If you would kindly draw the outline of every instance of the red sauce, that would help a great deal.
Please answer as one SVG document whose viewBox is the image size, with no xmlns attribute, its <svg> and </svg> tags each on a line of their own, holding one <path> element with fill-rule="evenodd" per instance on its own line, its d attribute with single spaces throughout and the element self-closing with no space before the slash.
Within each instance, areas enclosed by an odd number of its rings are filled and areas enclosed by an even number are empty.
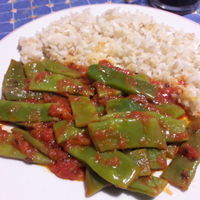
<svg viewBox="0 0 200 200">
<path fill-rule="evenodd" d="M 53 164 L 51 164 L 48 166 L 51 171 L 57 176 L 60 178 L 65 179 L 73 180 L 77 180 L 81 181 L 85 179 L 85 170 L 78 161 L 70 157 L 66 159 L 56 162 Z"/>
<path fill-rule="evenodd" d="M 105 165 L 110 166 L 115 166 L 115 167 L 120 165 L 121 161 L 115 154 L 114 157 L 106 160 L 105 163 Z"/>
<path fill-rule="evenodd" d="M 121 150 L 122 150 L 126 149 L 127 145 L 126 144 L 126 139 L 124 138 L 120 135 L 118 139 L 118 144 Z"/>
<path fill-rule="evenodd" d="M 95 157 L 98 162 L 102 162 L 103 161 L 103 157 L 98 153 L 95 153 Z"/>
<path fill-rule="evenodd" d="M 35 156 L 35 152 L 36 152 L 35 148 L 30 145 L 27 141 L 23 141 L 22 137 L 20 133 L 16 133 L 15 136 L 15 138 L 11 141 L 13 142 L 11 142 L 14 147 L 18 149 L 29 158 L 33 159 Z"/>
<path fill-rule="evenodd" d="M 133 75 L 133 74 L 130 70 L 124 69 L 118 67 L 114 67 L 108 60 L 102 60 L 98 62 L 100 63 L 99 64 L 106 66 L 120 72 L 128 75 Z"/>
<path fill-rule="evenodd" d="M 94 84 L 94 87 L 97 89 L 103 90 L 101 91 L 103 92 L 107 95 L 110 96 L 114 96 L 116 92 L 116 89 L 111 88 L 105 85 L 104 83 L 96 81 Z"/>
<path fill-rule="evenodd" d="M 98 153 L 95 153 L 95 157 L 98 162 L 102 165 L 107 166 L 114 166 L 115 167 L 120 165 L 121 164 L 121 160 L 115 155 L 114 154 L 113 158 L 108 159 L 104 160 L 102 156 Z"/>
<path fill-rule="evenodd" d="M 83 77 L 87 77 L 86 76 L 87 67 L 81 65 L 77 65 L 73 63 L 68 63 L 67 66 L 72 69 L 76 70 L 81 73 L 82 78 Z"/>
<path fill-rule="evenodd" d="M 148 125 L 149 123 L 149 119 L 152 118 L 151 116 L 146 113 L 138 111 L 134 111 L 132 112 L 126 117 L 130 118 L 137 119 L 142 121 L 143 125 Z"/>
<path fill-rule="evenodd" d="M 99 130 L 95 132 L 95 138 L 97 138 L 97 139 L 102 141 L 106 140 L 106 139 L 110 132 L 111 134 L 113 131 L 113 129 L 109 127 L 109 128 L 103 130 Z"/>
<path fill-rule="evenodd" d="M 197 160 L 200 156 L 200 154 L 197 148 L 193 148 L 189 143 L 185 143 L 184 145 L 185 146 L 179 149 L 179 153 L 180 153 L 188 158 L 188 159 L 193 160 Z"/>
<path fill-rule="evenodd" d="M 4 143 L 8 141 L 9 133 L 8 131 L 2 129 L 2 126 L 0 126 L 0 138 L 2 141 Z"/>
<path fill-rule="evenodd" d="M 52 74 L 49 72 L 40 72 L 40 73 L 36 75 L 35 79 L 36 83 L 41 83 L 44 79 L 47 74 Z"/>
<path fill-rule="evenodd" d="M 172 84 L 168 83 L 164 84 L 163 82 L 159 80 L 160 81 L 155 81 L 150 79 L 150 81 L 153 85 L 154 84 L 158 86 L 158 90 L 155 98 L 154 103 L 158 104 L 167 103 L 173 102 L 176 103 L 176 99 L 173 98 L 172 95 L 173 94 L 177 93 L 180 88 L 177 86 L 173 86 Z"/>
<path fill-rule="evenodd" d="M 58 146 L 58 145 L 55 140 L 53 128 L 53 126 L 48 127 L 48 125 L 43 123 L 37 123 L 32 127 L 34 127 L 30 132 L 31 135 L 38 140 L 42 142 L 49 148 L 57 148 Z"/>
<path fill-rule="evenodd" d="M 65 98 L 58 95 L 48 94 L 50 93 L 44 93 L 43 98 L 44 96 L 44 102 L 47 103 L 58 103 L 58 105 L 54 104 L 51 105 L 49 111 L 49 115 L 55 117 L 57 117 L 61 119 L 71 119 L 72 117 L 72 112 L 70 104 L 68 100 L 68 99 Z"/>
<path fill-rule="evenodd" d="M 56 149 L 49 149 L 48 152 L 49 155 L 52 160 L 57 161 L 65 159 L 69 158 L 68 157 L 68 153 L 58 148 L 54 148 Z"/>
</svg>

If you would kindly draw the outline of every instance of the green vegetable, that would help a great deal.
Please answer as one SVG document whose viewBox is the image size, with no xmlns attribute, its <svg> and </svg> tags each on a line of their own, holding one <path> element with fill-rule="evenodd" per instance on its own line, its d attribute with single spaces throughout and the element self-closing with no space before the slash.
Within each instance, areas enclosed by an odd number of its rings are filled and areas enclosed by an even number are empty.
<svg viewBox="0 0 200 200">
<path fill-rule="evenodd" d="M 68 67 L 63 65 L 60 63 L 50 60 L 46 58 L 42 60 L 42 64 L 45 66 L 46 70 L 54 73 L 60 74 L 74 78 L 79 78 L 81 77 L 81 73 L 76 70 L 68 68 Z"/>
<path fill-rule="evenodd" d="M 4 77 L 2 89 L 2 92 L 4 96 L 7 100 L 23 100 L 37 98 L 42 98 L 42 93 L 38 92 L 34 92 L 30 91 L 27 90 L 28 85 L 25 80 L 26 78 L 24 71 L 23 66 L 21 63 L 14 60 L 11 60 L 11 62 L 7 71 Z"/>
<path fill-rule="evenodd" d="M 86 196 L 89 197 L 93 195 L 102 189 L 108 186 L 111 186 L 111 183 L 108 182 L 102 178 L 95 172 L 89 167 L 87 165 L 86 171 L 85 186 L 86 192 Z"/>
<path fill-rule="evenodd" d="M 25 130 L 15 127 L 11 129 L 11 131 L 16 134 L 16 133 L 20 133 L 25 140 L 27 141 L 35 148 L 39 151 L 47 156 L 49 156 L 48 151 L 48 149 L 43 143 L 36 139 L 32 136 L 31 135 L 28 131 L 23 131 Z"/>
<path fill-rule="evenodd" d="M 75 126 L 74 121 L 67 120 L 63 120 L 61 121 L 60 121 L 54 124 L 53 126 L 55 134 L 55 137 L 58 144 L 59 144 L 74 136 L 82 134 L 85 135 L 87 134 L 88 136 L 88 132 L 86 128 L 79 128 Z"/>
<path fill-rule="evenodd" d="M 185 110 L 178 105 L 172 103 L 169 103 L 165 104 L 157 105 L 157 107 L 161 109 L 161 114 L 168 114 L 172 116 L 174 118 L 178 118 L 184 115 L 185 115 Z"/>
<path fill-rule="evenodd" d="M 196 159 L 190 159 L 186 156 L 179 153 L 177 153 L 175 157 L 174 157 L 169 165 L 166 170 L 165 170 L 161 176 L 163 178 L 170 182 L 172 184 L 185 190 L 187 190 L 189 186 L 195 175 L 197 167 L 198 167 L 200 160 L 200 158 Z M 200 120 L 195 120 L 197 121 L 192 122 L 189 124 L 190 132 L 190 138 L 187 143 L 191 146 L 191 147 L 196 149 L 199 154 L 200 152 L 200 128 L 199 130 L 200 124 Z M 189 154 L 190 152 L 190 148 L 189 150 L 185 149 L 188 151 L 184 151 Z M 184 144 L 180 147 L 180 148 L 184 146 Z"/>
<path fill-rule="evenodd" d="M 71 96 L 69 100 L 71 105 L 73 114 L 75 121 L 75 125 L 78 127 L 84 127 L 88 125 L 88 123 L 92 122 L 96 122 L 99 121 L 99 117 L 95 107 L 92 103 L 89 98 L 85 97 L 73 97 Z"/>
<path fill-rule="evenodd" d="M 187 141 L 189 138 L 189 134 L 186 129 L 186 121 L 184 120 L 180 120 L 168 117 L 164 115 L 159 114 L 154 112 L 146 111 L 142 111 L 138 112 L 118 112 L 105 115 L 100 118 L 100 121 L 104 121 L 109 119 L 118 118 L 131 118 L 140 117 L 144 119 L 148 120 L 148 118 L 154 118 L 158 120 L 162 132 L 165 136 L 165 138 L 167 142 L 178 142 Z"/>
<path fill-rule="evenodd" d="M 20 122 L 33 121 L 31 122 L 42 121 L 58 121 L 58 118 L 49 116 L 48 114 L 51 103 L 43 104 L 33 104 L 24 102 L 20 102 L 10 101 L 0 100 L 0 111 L 1 109 L 0 116 L 0 121 Z"/>
<path fill-rule="evenodd" d="M 44 72 L 46 71 L 44 67 L 41 62 L 35 61 L 37 62 L 31 62 L 24 65 L 24 69 L 25 73 L 28 78 L 32 78 L 33 74 L 35 73 Z"/>
<path fill-rule="evenodd" d="M 145 149 L 138 149 L 134 150 L 127 150 L 123 151 L 123 153 L 130 157 L 133 161 L 137 163 L 137 164 L 140 168 L 141 169 L 140 176 L 147 176 L 151 175 L 151 173 L 150 162 L 147 154 L 147 150 Z"/>
<path fill-rule="evenodd" d="M 148 195 L 149 196 L 153 196 L 151 197 L 157 196 L 162 192 L 168 183 L 168 182 L 161 178 L 160 178 L 153 176 L 148 176 L 146 177 L 140 177 L 131 184 L 127 189 L 133 192 L 137 192 Z M 87 167 L 86 174 L 86 196 L 88 197 L 93 195 L 99 191 L 100 190 L 111 185 L 111 184 L 102 178 L 90 168 L 88 169 Z"/>
<path fill-rule="evenodd" d="M 168 182 L 161 178 L 160 178 L 153 176 L 149 176 L 145 177 L 140 177 L 129 186 L 128 189 L 129 190 L 133 192 L 137 192 L 145 194 L 149 196 L 158 196 L 164 189 L 168 183 Z"/>
<path fill-rule="evenodd" d="M 84 85 L 80 80 L 71 78 L 72 77 L 67 77 L 63 75 L 59 74 L 53 74 L 46 72 L 41 72 L 39 73 L 35 73 L 31 79 L 30 78 L 29 90 L 34 91 L 43 91 L 59 93 L 64 93 L 68 92 L 70 94 L 77 94 L 86 96 L 91 95 L 91 96 L 94 94 L 92 90 L 88 85 Z"/>
<path fill-rule="evenodd" d="M 119 151 L 110 151 L 102 153 L 100 153 L 93 148 L 94 147 L 87 146 L 83 147 L 79 146 L 72 146 L 69 150 L 68 152 L 74 157 L 84 162 L 88 165 L 98 174 L 104 179 L 117 187 L 124 188 L 124 189 L 128 187 L 132 182 L 138 178 L 140 171 L 140 170 L 136 164 L 127 156 L 121 152 Z"/>
<path fill-rule="evenodd" d="M 150 148 L 148 149 L 146 149 L 150 164 L 150 168 L 153 169 L 159 170 L 162 169 L 166 169 L 167 167 L 167 161 L 166 150 L 163 150 Z"/>
<path fill-rule="evenodd" d="M 129 99 L 125 98 L 119 98 L 117 99 L 112 99 L 107 101 L 106 104 L 106 110 L 108 114 L 119 112 L 123 112 L 140 111 L 146 111 L 147 109 L 140 103 L 136 103 Z"/>
<path fill-rule="evenodd" d="M 8 139 L 5 143 L 0 137 L 0 156 L 4 157 L 9 158 L 19 159 L 29 163 L 41 164 L 45 164 L 44 165 L 52 163 L 52 160 L 51 160 L 47 157 L 39 152 L 36 151 L 34 156 L 33 158 L 29 158 L 28 156 L 24 154 L 18 149 L 14 147 L 11 143 L 15 136 L 15 134 L 9 133 L 8 134 Z"/>
<path fill-rule="evenodd" d="M 89 66 L 86 73 L 87 75 L 88 76 L 94 80 L 99 81 L 104 83 L 108 86 L 112 87 L 126 93 L 133 94 L 141 94 L 145 95 L 148 99 L 152 100 L 156 97 L 157 88 L 156 86 L 148 82 L 137 79 L 132 76 L 130 76 L 120 72 L 107 67 L 99 64 L 95 65 L 93 65 Z"/>
<path fill-rule="evenodd" d="M 104 152 L 109 150 L 118 149 L 136 148 L 149 147 L 153 147 L 161 149 L 165 149 L 167 146 L 164 136 L 161 131 L 158 121 L 154 118 L 150 118 L 147 122 L 143 123 L 143 121 L 139 119 L 123 119 L 119 118 L 117 119 L 111 119 L 104 121 L 93 123 L 89 123 L 88 126 L 89 133 L 95 146 L 95 148 L 101 152 Z"/>
</svg>

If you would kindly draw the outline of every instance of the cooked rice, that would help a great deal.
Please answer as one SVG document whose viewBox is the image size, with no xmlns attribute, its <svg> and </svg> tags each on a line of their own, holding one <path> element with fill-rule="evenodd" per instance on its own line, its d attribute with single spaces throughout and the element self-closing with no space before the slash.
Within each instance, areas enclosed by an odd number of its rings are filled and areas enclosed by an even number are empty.
<svg viewBox="0 0 200 200">
<path fill-rule="evenodd" d="M 21 61 L 24 63 L 37 60 L 41 60 L 45 57 L 64 63 L 71 62 L 86 66 L 97 63 L 99 60 L 106 59 L 112 62 L 114 66 L 130 69 L 132 71 L 146 74 L 154 79 L 161 79 L 166 82 L 171 82 L 177 84 L 181 80 L 185 79 L 187 86 L 179 86 L 184 91 L 179 94 L 174 96 L 185 108 L 191 110 L 192 115 L 200 115 L 200 74 L 199 70 L 200 66 L 200 53 L 199 41 L 193 33 L 185 33 L 181 30 L 176 30 L 168 25 L 156 23 L 154 18 L 138 11 L 133 14 L 129 12 L 121 11 L 117 8 L 108 11 L 99 16 L 94 16 L 88 8 L 81 13 L 72 13 L 68 16 L 63 17 L 59 20 L 53 22 L 47 27 L 33 37 L 27 38 L 22 37 L 18 40 L 21 47 Z"/>
</svg>

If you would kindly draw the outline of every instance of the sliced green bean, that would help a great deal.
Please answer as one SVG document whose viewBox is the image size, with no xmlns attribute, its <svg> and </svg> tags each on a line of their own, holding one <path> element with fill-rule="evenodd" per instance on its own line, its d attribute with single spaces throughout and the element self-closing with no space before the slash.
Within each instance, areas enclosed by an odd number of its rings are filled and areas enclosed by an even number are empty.
<svg viewBox="0 0 200 200">
<path fill-rule="evenodd" d="M 16 134 L 16 133 L 20 133 L 24 139 L 30 143 L 31 145 L 39 151 L 47 156 L 49 156 L 48 151 L 48 149 L 43 143 L 36 139 L 32 136 L 31 135 L 28 131 L 23 131 L 25 130 L 15 127 L 11 129 L 12 132 Z"/>
<path fill-rule="evenodd" d="M 34 92 L 30 91 L 27 90 L 27 86 L 28 86 L 25 80 L 26 78 L 23 67 L 21 63 L 14 60 L 11 60 L 11 62 L 7 71 L 4 77 L 2 89 L 2 92 L 4 96 L 7 100 L 23 100 L 37 98 L 42 98 L 42 93 L 38 92 Z"/>
<path fill-rule="evenodd" d="M 72 97 L 72 95 L 69 99 L 75 121 L 75 125 L 78 127 L 84 127 L 88 125 L 88 123 L 92 122 L 96 122 L 99 121 L 99 117 L 95 107 L 92 102 L 91 102 L 89 98 L 85 97 Z"/>
<path fill-rule="evenodd" d="M 36 151 L 33 158 L 29 158 L 28 156 L 24 154 L 18 149 L 14 147 L 11 143 L 15 136 L 15 134 L 9 133 L 8 134 L 8 140 L 5 142 L 0 139 L 0 156 L 8 158 L 12 158 L 22 160 L 28 163 L 43 164 L 45 165 L 48 164 L 52 163 L 52 160 L 47 157 L 39 152 Z"/>
<path fill-rule="evenodd" d="M 104 188 L 108 186 L 111 186 L 111 183 L 108 182 L 100 176 L 89 167 L 87 165 L 86 171 L 85 186 L 86 192 L 86 196 L 89 197 L 93 195 Z"/>
<path fill-rule="evenodd" d="M 67 77 L 63 75 L 59 74 L 54 74 L 45 72 L 41 72 L 39 73 L 35 73 L 31 79 L 30 78 L 29 90 L 34 91 L 43 91 L 59 93 L 65 93 L 82 95 L 86 96 L 91 95 L 91 97 L 94 93 L 92 89 L 87 85 L 85 85 L 78 79 L 74 79 L 70 77 Z"/>
<path fill-rule="evenodd" d="M 46 58 L 42 60 L 42 64 L 45 66 L 46 70 L 54 73 L 61 74 L 67 76 L 69 76 L 75 78 L 79 78 L 81 77 L 81 73 L 76 70 L 66 67 L 68 66 L 63 65 L 60 63 L 50 60 Z"/>
<path fill-rule="evenodd" d="M 161 149 L 165 149 L 167 146 L 166 141 L 162 133 L 157 119 L 153 118 L 149 118 L 148 121 L 144 123 L 141 119 L 123 119 L 119 118 L 117 119 L 112 119 L 104 121 L 93 123 L 89 123 L 88 126 L 89 133 L 96 148 L 98 150 L 101 152 L 104 152 L 109 150 L 118 149 L 136 148 L 149 147 L 153 147 Z"/>
<path fill-rule="evenodd" d="M 147 109 L 140 103 L 136 103 L 129 99 L 125 98 L 119 98 L 117 99 L 112 99 L 107 101 L 106 104 L 106 110 L 108 114 L 119 112 L 123 112 L 140 111 L 146 111 Z"/>
<path fill-rule="evenodd" d="M 32 77 L 34 73 L 44 72 L 46 71 L 44 67 L 41 62 L 35 61 L 36 62 L 31 62 L 24 65 L 24 67 L 25 73 L 28 78 L 32 78 Z"/>
<path fill-rule="evenodd" d="M 162 132 L 165 136 L 166 141 L 169 142 L 178 142 L 187 141 L 189 138 L 189 134 L 186 129 L 186 120 L 180 120 L 165 116 L 154 112 L 146 111 L 140 111 L 139 113 L 137 112 L 118 112 L 105 115 L 100 118 L 100 121 L 104 121 L 109 119 L 118 118 L 134 118 L 138 115 L 139 116 L 140 115 L 144 117 L 156 118 L 159 122 L 160 127 Z"/>
<path fill-rule="evenodd" d="M 164 189 L 168 183 L 167 181 L 161 178 L 160 178 L 153 176 L 149 176 L 145 177 L 140 177 L 129 186 L 128 189 L 129 190 L 133 192 L 137 192 L 145 194 L 149 196 L 150 196 L 154 197 L 159 195 Z"/>
<path fill-rule="evenodd" d="M 68 120 L 63 120 L 58 122 L 53 125 L 55 136 L 57 143 L 59 144 L 74 136 L 82 134 L 85 135 L 89 135 L 87 129 L 85 128 L 79 128 L 75 126 L 74 121 L 73 122 Z"/>
<path fill-rule="evenodd" d="M 140 171 L 140 170 L 136 164 L 127 156 L 121 152 L 119 151 L 110 151 L 102 153 L 100 153 L 90 146 L 71 146 L 68 152 L 74 157 L 84 162 L 88 165 L 98 174 L 104 179 L 117 187 L 126 189 L 132 182 L 138 178 Z"/>
<path fill-rule="evenodd" d="M 95 65 L 93 65 L 89 66 L 86 73 L 87 75 L 88 76 L 94 80 L 99 81 L 104 83 L 108 86 L 112 87 L 126 93 L 133 94 L 140 94 L 145 95 L 148 99 L 152 100 L 155 98 L 157 91 L 157 86 L 154 85 L 148 82 L 137 79 L 136 79 L 132 76 L 130 76 L 120 72 L 107 67 L 99 64 Z"/>
<path fill-rule="evenodd" d="M 140 175 L 141 176 L 147 176 L 151 175 L 151 173 L 150 162 L 147 154 L 147 150 L 145 149 L 137 149 L 135 150 L 127 150 L 122 153 L 124 153 L 128 156 L 135 162 L 137 163 L 141 170 Z"/>
<path fill-rule="evenodd" d="M 148 157 L 150 164 L 150 168 L 153 169 L 159 170 L 164 169 L 168 168 L 167 167 L 167 154 L 166 150 L 162 150 L 158 149 L 157 149 L 150 148 L 146 149 Z"/>
<path fill-rule="evenodd" d="M 185 115 L 185 110 L 180 106 L 172 103 L 169 103 L 165 104 L 161 104 L 156 106 L 161 109 L 161 113 L 159 114 L 166 114 L 166 113 L 170 115 L 174 118 L 178 118 L 184 115 Z"/>
<path fill-rule="evenodd" d="M 1 109 L 0 116 L 0 121 L 20 122 L 24 122 L 29 121 L 33 122 L 40 121 L 58 121 L 58 118 L 49 116 L 48 114 L 51 103 L 43 104 L 34 104 L 23 102 L 10 101 L 0 100 L 0 111 Z"/>
<path fill-rule="evenodd" d="M 185 190 L 187 190 L 193 179 L 195 175 L 197 167 L 198 167 L 200 160 L 200 158 L 194 159 L 189 159 L 186 155 L 182 155 L 178 152 L 174 158 L 173 158 L 171 162 L 167 168 L 163 173 L 161 177 L 165 179 L 174 185 L 178 187 L 180 187 Z M 189 124 L 190 132 L 190 138 L 187 142 L 191 147 L 192 148 L 196 149 L 199 154 L 200 154 L 200 120 L 195 120 L 197 121 L 192 122 Z M 187 149 L 184 150 L 185 154 L 189 154 L 190 153 L 190 149 L 185 148 Z M 182 144 L 181 148 L 185 145 L 183 144 Z"/>
</svg>

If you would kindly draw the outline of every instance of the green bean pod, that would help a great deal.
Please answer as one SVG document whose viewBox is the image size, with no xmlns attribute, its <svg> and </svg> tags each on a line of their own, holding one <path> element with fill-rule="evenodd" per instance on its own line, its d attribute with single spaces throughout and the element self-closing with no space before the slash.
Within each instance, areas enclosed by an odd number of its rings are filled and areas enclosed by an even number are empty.
<svg viewBox="0 0 200 200">
<path fill-rule="evenodd" d="M 109 119 L 118 118 L 134 118 L 138 115 L 142 115 L 146 117 L 147 118 L 154 118 L 158 120 L 161 130 L 165 137 L 166 141 L 171 143 L 186 141 L 189 139 L 189 134 L 186 129 L 186 121 L 184 120 L 180 120 L 165 116 L 154 112 L 147 111 L 133 112 L 135 111 L 131 112 L 118 112 L 105 115 L 101 117 L 100 116 L 100 121 L 104 121 Z"/>
<path fill-rule="evenodd" d="M 147 149 L 146 149 L 148 157 L 150 164 L 150 168 L 153 169 L 159 170 L 163 170 L 167 168 L 167 154 L 166 150 L 155 149 L 153 148 L 149 148 Z"/>
<path fill-rule="evenodd" d="M 16 135 L 12 133 L 8 133 L 7 135 L 7 139 L 8 138 L 6 142 L 4 141 L 0 138 L 0 156 L 8 158 L 10 158 L 22 160 L 28 163 L 41 164 L 46 165 L 52 163 L 53 161 L 41 153 L 36 151 L 33 158 L 29 158 L 28 156 L 24 154 L 18 149 L 14 147 L 11 143 L 15 136 Z"/>
<path fill-rule="evenodd" d="M 137 149 L 135 150 L 127 150 L 123 151 L 123 153 L 130 157 L 133 160 L 137 163 L 141 170 L 140 175 L 141 176 L 147 176 L 151 175 L 151 171 L 149 158 L 148 157 L 147 150 L 145 149 Z"/>
<path fill-rule="evenodd" d="M 4 77 L 2 89 L 2 93 L 7 100 L 23 100 L 37 98 L 42 98 L 42 93 L 29 91 L 27 89 L 28 86 L 25 80 L 26 78 L 23 67 L 21 63 L 14 60 L 11 60 L 11 62 L 7 71 Z"/>
<path fill-rule="evenodd" d="M 189 125 L 190 131 L 190 139 L 186 142 L 191 146 L 191 150 L 189 149 L 186 148 L 182 151 L 186 154 L 184 155 L 180 154 L 182 153 L 177 153 L 175 157 L 174 157 L 169 165 L 166 170 L 162 173 L 161 177 L 165 179 L 175 186 L 180 187 L 185 190 L 187 190 L 191 183 L 195 175 L 197 167 L 198 167 L 200 161 L 200 157 L 198 157 L 194 159 L 193 158 L 189 159 L 187 155 L 188 154 L 189 155 L 193 148 L 194 149 L 195 149 L 200 156 L 200 120 L 198 120 L 193 122 L 192 121 Z M 185 144 L 182 144 L 180 148 L 180 149 L 184 147 Z"/>
<path fill-rule="evenodd" d="M 127 189 L 128 190 L 132 192 L 136 192 L 144 194 L 150 196 L 154 197 L 159 195 L 164 189 L 168 183 L 166 180 L 153 176 L 147 176 L 145 177 L 140 177 L 131 184 Z M 87 167 L 86 174 L 86 182 L 85 187 L 86 185 L 86 196 L 88 197 L 93 195 L 99 191 L 100 190 L 106 187 L 111 186 L 111 184 L 105 180 L 96 173 L 90 168 L 88 169 Z"/>
<path fill-rule="evenodd" d="M 88 165 L 86 169 L 85 186 L 86 192 L 86 196 L 89 197 L 93 195 L 104 188 L 112 185 L 112 184 L 108 182 L 100 176 L 95 172 L 94 172 Z"/>
<path fill-rule="evenodd" d="M 154 85 L 148 82 L 137 79 L 132 76 L 130 76 L 120 72 L 107 67 L 99 64 L 95 65 L 93 65 L 89 66 L 86 73 L 87 75 L 88 76 L 94 80 L 102 82 L 109 86 L 126 93 L 133 94 L 140 94 L 145 95 L 148 99 L 152 100 L 156 98 L 155 97 L 157 92 L 157 86 Z"/>
<path fill-rule="evenodd" d="M 34 73 L 44 72 L 46 71 L 44 67 L 41 62 L 37 61 L 33 62 L 30 62 L 24 65 L 24 69 L 25 73 L 28 78 L 33 78 L 31 77 L 35 74 Z"/>
<path fill-rule="evenodd" d="M 121 152 L 119 151 L 110 151 L 102 153 L 100 153 L 90 146 L 71 146 L 68 152 L 70 154 L 74 157 L 84 162 L 88 165 L 98 174 L 104 179 L 117 187 L 126 189 L 132 182 L 138 178 L 140 171 L 140 170 L 136 164 L 127 156 Z"/>
<path fill-rule="evenodd" d="M 20 133 L 25 140 L 27 141 L 35 148 L 39 151 L 47 156 L 49 156 L 48 151 L 48 149 L 43 143 L 36 139 L 32 136 L 31 135 L 29 132 L 19 128 L 15 127 L 11 129 L 12 132 L 16 134 L 16 133 Z"/>
<path fill-rule="evenodd" d="M 118 149 L 138 148 L 149 147 L 153 147 L 161 149 L 165 149 L 167 146 L 166 141 L 162 133 L 157 119 L 153 118 L 149 118 L 147 123 L 139 119 L 125 119 L 119 118 L 117 119 L 111 119 L 104 121 L 93 123 L 89 123 L 88 126 L 89 133 L 96 148 L 98 150 L 101 152 L 104 152 L 109 150 Z"/>
<path fill-rule="evenodd" d="M 71 96 L 69 99 L 73 114 L 75 121 L 75 125 L 78 127 L 84 127 L 88 125 L 88 123 L 95 122 L 99 121 L 99 117 L 95 107 L 92 102 L 91 102 L 89 98 L 85 97 L 75 97 Z"/>
<path fill-rule="evenodd" d="M 0 121 L 20 122 L 24 122 L 29 121 L 33 122 L 40 121 L 44 121 L 42 122 L 49 121 L 58 121 L 58 118 L 56 117 L 52 117 L 48 115 L 49 110 L 51 103 L 41 104 L 35 104 L 23 102 L 19 102 L 11 101 L 0 100 L 0 111 L 1 109 L 0 116 Z"/>
<path fill-rule="evenodd" d="M 107 101 L 106 104 L 106 108 L 107 114 L 109 114 L 119 112 L 123 112 L 140 111 L 146 111 L 147 109 L 140 103 L 133 102 L 132 100 L 125 98 L 120 98 L 116 99 L 112 99 Z"/>
<path fill-rule="evenodd" d="M 60 93 L 67 93 L 71 94 L 87 96 L 91 95 L 91 97 L 94 93 L 92 89 L 87 85 L 85 85 L 78 79 L 74 79 L 70 77 L 67 77 L 63 75 L 59 74 L 55 74 L 48 72 L 41 72 L 39 73 L 35 73 L 31 79 L 30 78 L 29 90 L 34 91 L 42 91 Z"/>
<path fill-rule="evenodd" d="M 65 141 L 74 136 L 82 134 L 85 135 L 89 135 L 89 134 L 86 128 L 80 128 L 75 126 L 74 122 L 67 120 L 63 120 L 58 122 L 53 125 L 55 136 L 57 143 L 59 144 Z"/>
</svg>

